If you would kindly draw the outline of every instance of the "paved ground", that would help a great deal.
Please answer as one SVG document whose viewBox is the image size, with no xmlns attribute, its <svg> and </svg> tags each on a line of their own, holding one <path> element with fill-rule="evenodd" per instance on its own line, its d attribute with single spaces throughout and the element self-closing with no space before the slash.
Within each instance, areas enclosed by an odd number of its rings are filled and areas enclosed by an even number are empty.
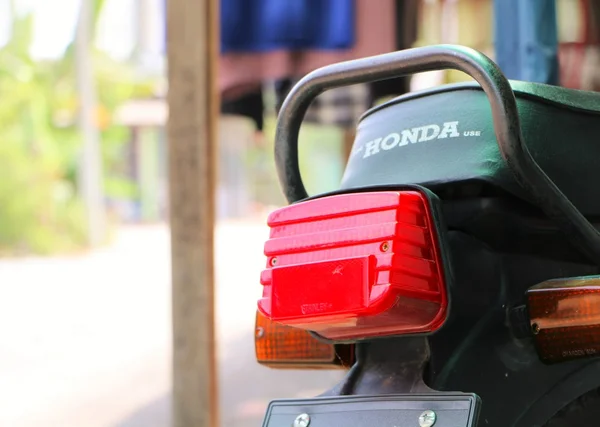
<svg viewBox="0 0 600 427">
<path fill-rule="evenodd" d="M 83 256 L 42 259 L 0 260 L 0 413 L 0 426 L 23 427 L 168 427 L 170 398 L 170 282 L 168 232 L 165 226 L 125 228 L 111 247 Z M 250 224 L 221 224 L 217 230 L 217 297 L 222 416 L 222 427 L 259 426 L 266 403 L 272 398 L 314 395 L 337 381 L 339 372 L 292 372 L 272 371 L 257 365 L 254 360 L 253 337 L 255 302 L 260 293 L 258 275 L 263 265 L 262 247 L 266 231 L 264 227 Z"/>
</svg>

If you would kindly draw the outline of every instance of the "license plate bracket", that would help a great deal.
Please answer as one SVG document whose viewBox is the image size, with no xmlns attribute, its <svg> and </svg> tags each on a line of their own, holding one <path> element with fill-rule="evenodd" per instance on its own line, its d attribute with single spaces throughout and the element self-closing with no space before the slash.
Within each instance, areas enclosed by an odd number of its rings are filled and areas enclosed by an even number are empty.
<svg viewBox="0 0 600 427">
<path fill-rule="evenodd" d="M 375 426 L 388 427 L 476 427 L 481 402 L 477 395 L 469 393 L 434 392 L 419 394 L 403 394 L 368 396 L 317 397 L 310 399 L 285 399 L 272 401 L 268 407 L 262 427 L 333 427 L 337 426 L 352 427 L 371 427 Z M 430 423 L 434 416 L 434 424 Z"/>
</svg>

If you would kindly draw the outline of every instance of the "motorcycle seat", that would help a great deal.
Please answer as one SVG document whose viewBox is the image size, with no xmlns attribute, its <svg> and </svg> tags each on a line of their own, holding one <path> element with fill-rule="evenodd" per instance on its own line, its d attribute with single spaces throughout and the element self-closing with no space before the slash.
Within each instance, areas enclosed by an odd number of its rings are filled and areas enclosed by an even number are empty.
<svg viewBox="0 0 600 427">
<path fill-rule="evenodd" d="M 342 189 L 360 188 L 365 186 L 419 184 L 436 191 L 482 188 L 495 188 L 527 200 L 531 197 L 518 185 L 499 152 L 495 136 L 489 103 L 481 87 L 474 82 L 442 86 L 419 92 L 410 93 L 370 109 L 360 119 L 354 144 L 341 184 Z M 600 93 L 582 91 L 535 83 L 511 81 L 511 85 L 516 96 L 523 138 L 533 157 L 546 173 L 585 216 L 600 216 Z"/>
</svg>

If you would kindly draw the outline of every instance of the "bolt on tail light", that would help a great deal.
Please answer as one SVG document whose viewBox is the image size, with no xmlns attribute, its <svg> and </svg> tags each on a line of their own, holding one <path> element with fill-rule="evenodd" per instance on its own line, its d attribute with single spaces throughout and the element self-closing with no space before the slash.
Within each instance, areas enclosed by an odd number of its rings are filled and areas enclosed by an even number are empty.
<svg viewBox="0 0 600 427">
<path fill-rule="evenodd" d="M 350 344 L 333 344 L 324 342 L 314 337 L 307 331 L 272 322 L 257 311 L 255 333 L 255 347 L 257 363 L 271 368 L 290 369 L 349 369 L 355 362 L 354 345 Z"/>
<path fill-rule="evenodd" d="M 258 303 L 258 310 L 270 320 L 294 327 L 313 331 L 328 339 L 350 341 L 369 337 L 433 332 L 439 329 L 446 319 L 448 302 L 440 229 L 434 219 L 436 196 L 419 187 L 404 191 L 387 191 L 341 194 L 304 201 L 275 211 L 269 216 L 270 236 L 264 247 L 268 266 L 262 273 L 263 296 Z"/>
<path fill-rule="evenodd" d="M 554 363 L 586 357 L 600 356 L 600 276 L 581 277 L 549 280 L 532 287 L 527 292 L 527 304 L 531 328 L 538 353 L 542 361 L 546 363 Z"/>
</svg>

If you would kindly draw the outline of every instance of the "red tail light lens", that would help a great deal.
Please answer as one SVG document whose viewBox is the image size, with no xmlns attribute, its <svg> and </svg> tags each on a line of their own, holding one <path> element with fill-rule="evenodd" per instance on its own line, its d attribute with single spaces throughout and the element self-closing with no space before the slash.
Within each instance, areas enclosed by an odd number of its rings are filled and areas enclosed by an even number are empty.
<svg viewBox="0 0 600 427">
<path fill-rule="evenodd" d="M 545 363 L 553 363 L 600 355 L 600 276 L 550 280 L 530 288 L 527 293 L 528 310 L 533 334 L 539 356 Z"/>
<path fill-rule="evenodd" d="M 337 195 L 302 202 L 278 210 L 270 215 L 268 222 L 271 229 L 270 238 L 265 245 L 265 253 L 268 258 L 267 267 L 262 274 L 263 296 L 258 305 L 260 312 L 270 319 L 288 325 L 314 331 L 327 338 L 337 340 L 351 340 L 376 336 L 433 332 L 440 328 L 446 318 L 447 296 L 438 230 L 432 216 L 431 195 L 418 191 L 386 191 Z"/>
</svg>

